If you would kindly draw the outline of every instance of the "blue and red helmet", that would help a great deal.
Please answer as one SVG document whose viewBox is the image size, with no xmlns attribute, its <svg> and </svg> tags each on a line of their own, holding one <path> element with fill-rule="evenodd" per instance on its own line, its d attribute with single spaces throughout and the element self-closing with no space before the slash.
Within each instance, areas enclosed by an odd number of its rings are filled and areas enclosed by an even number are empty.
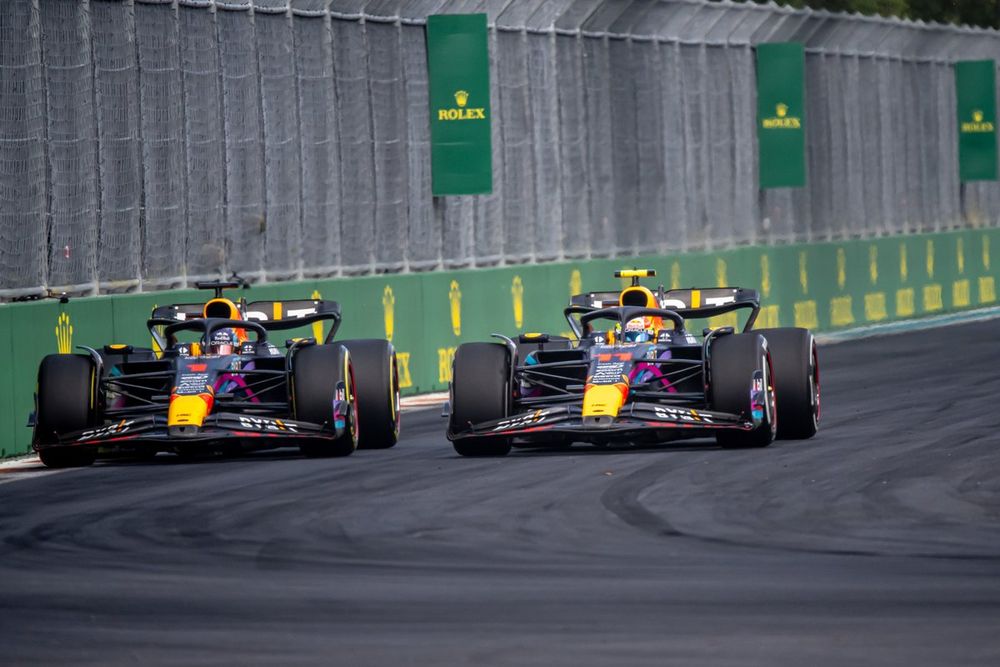
<svg viewBox="0 0 1000 667">
<path fill-rule="evenodd" d="M 207 345 L 207 354 L 220 355 L 225 355 L 237 353 L 239 346 L 239 338 L 235 330 L 231 328 L 224 328 L 214 331 L 211 339 Z"/>
</svg>

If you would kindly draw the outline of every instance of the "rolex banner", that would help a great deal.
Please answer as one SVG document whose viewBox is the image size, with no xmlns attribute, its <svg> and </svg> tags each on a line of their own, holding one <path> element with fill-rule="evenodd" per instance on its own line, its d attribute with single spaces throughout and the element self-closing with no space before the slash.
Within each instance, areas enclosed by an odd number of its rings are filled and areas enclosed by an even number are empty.
<svg viewBox="0 0 1000 667">
<path fill-rule="evenodd" d="M 955 68 L 959 146 L 959 168 L 961 181 L 997 180 L 997 155 L 995 87 L 995 65 L 993 60 L 958 61 Z"/>
<path fill-rule="evenodd" d="M 767 43 L 756 46 L 758 108 L 757 113 L 757 129 L 759 149 L 759 179 L 761 188 L 802 187 L 806 185 L 805 145 L 804 50 L 801 43 Z"/>
<path fill-rule="evenodd" d="M 432 184 L 433 196 L 450 195 L 486 194 L 492 192 L 491 128 L 488 42 L 486 14 L 448 14 L 429 16 L 427 22 L 427 43 L 429 78 Z"/>
</svg>

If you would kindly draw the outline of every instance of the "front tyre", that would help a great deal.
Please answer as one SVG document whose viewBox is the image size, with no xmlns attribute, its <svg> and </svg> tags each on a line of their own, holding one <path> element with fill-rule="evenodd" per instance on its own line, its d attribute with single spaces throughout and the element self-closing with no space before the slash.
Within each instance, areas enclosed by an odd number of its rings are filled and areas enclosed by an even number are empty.
<svg viewBox="0 0 1000 667">
<path fill-rule="evenodd" d="M 809 439 L 817 433 L 820 417 L 820 382 L 818 352 L 814 337 L 809 330 L 800 328 L 759 329 L 760 334 L 766 337 L 774 368 L 775 392 L 781 399 L 778 405 L 778 439 Z"/>
<path fill-rule="evenodd" d="M 393 447 L 398 441 L 400 431 L 399 386 L 396 352 L 388 340 L 371 339 L 340 341 L 340 344 L 348 348 L 357 381 L 356 390 L 358 403 L 364 407 L 359 416 L 359 429 L 360 435 L 358 447 L 364 449 L 381 449 Z"/>
<path fill-rule="evenodd" d="M 96 449 L 92 447 L 70 446 L 57 446 L 61 436 L 81 431 L 96 423 L 96 366 L 88 356 L 64 354 L 55 354 L 44 357 L 39 367 L 36 402 L 36 422 L 34 434 L 34 442 L 42 463 L 48 467 L 59 468 L 89 466 L 96 460 Z"/>
<path fill-rule="evenodd" d="M 751 431 L 728 429 L 717 431 L 716 438 L 718 444 L 725 448 L 744 448 L 767 447 L 776 437 L 778 418 L 771 360 L 765 339 L 755 332 L 725 335 L 713 341 L 710 346 L 710 387 L 713 410 L 740 415 L 746 420 L 755 423 Z"/>
<path fill-rule="evenodd" d="M 357 394 L 350 354 L 346 348 L 338 344 L 328 345 L 311 345 L 295 351 L 291 376 L 293 413 L 297 420 L 322 425 L 338 434 L 334 440 L 324 439 L 309 440 L 300 444 L 300 450 L 306 457 L 330 457 L 351 455 L 357 448 L 359 435 Z M 343 423 L 337 423 L 342 414 Z"/>
<path fill-rule="evenodd" d="M 461 456 L 472 457 L 505 456 L 511 451 L 510 439 L 499 437 L 461 437 L 461 432 L 469 429 L 471 425 L 508 417 L 509 381 L 511 358 L 506 346 L 490 343 L 465 343 L 457 349 L 454 360 L 451 388 L 451 414 L 449 426 L 449 434 L 457 434 L 452 438 L 455 451 Z"/>
</svg>

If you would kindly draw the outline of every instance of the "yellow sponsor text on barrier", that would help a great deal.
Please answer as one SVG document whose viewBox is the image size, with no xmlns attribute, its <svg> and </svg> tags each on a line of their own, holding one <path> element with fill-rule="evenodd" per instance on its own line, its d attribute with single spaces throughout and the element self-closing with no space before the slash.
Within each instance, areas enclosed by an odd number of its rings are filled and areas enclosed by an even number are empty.
<svg viewBox="0 0 1000 667">
<path fill-rule="evenodd" d="M 778 304 L 763 306 L 760 311 L 758 318 L 757 326 L 760 328 L 773 328 L 780 327 L 780 314 Z"/>
<path fill-rule="evenodd" d="M 952 305 L 955 307 L 965 307 L 969 306 L 971 302 L 970 287 L 970 283 L 968 279 L 963 279 L 954 282 L 952 286 Z"/>
<path fill-rule="evenodd" d="M 993 277 L 989 276 L 990 277 L 980 277 L 978 281 L 979 293 L 979 303 L 984 304 L 996 301 L 995 281 Z"/>
<path fill-rule="evenodd" d="M 854 323 L 852 296 L 833 297 L 830 302 L 830 321 L 833 326 L 846 326 Z"/>
<path fill-rule="evenodd" d="M 397 368 L 399 376 L 399 388 L 404 389 L 414 386 L 410 371 L 410 365 L 411 353 L 407 352 L 397 352 Z"/>
<path fill-rule="evenodd" d="M 930 312 L 943 309 L 942 289 L 940 284 L 932 284 L 924 286 L 923 291 L 923 310 Z"/>
<path fill-rule="evenodd" d="M 884 320 L 888 318 L 885 293 L 881 292 L 871 293 L 865 295 L 864 303 L 865 319 L 870 322 L 875 322 Z"/>
<path fill-rule="evenodd" d="M 899 317 L 909 317 L 915 314 L 915 293 L 913 288 L 903 288 L 896 291 L 896 315 Z"/>
<path fill-rule="evenodd" d="M 446 347 L 444 348 L 438 348 L 437 352 L 438 356 L 438 382 L 443 383 L 450 382 L 452 378 L 452 368 L 456 351 L 456 347 Z"/>
<path fill-rule="evenodd" d="M 803 328 L 817 328 L 819 324 L 816 302 L 813 299 L 808 301 L 796 302 L 794 306 L 794 312 L 795 326 Z"/>
</svg>

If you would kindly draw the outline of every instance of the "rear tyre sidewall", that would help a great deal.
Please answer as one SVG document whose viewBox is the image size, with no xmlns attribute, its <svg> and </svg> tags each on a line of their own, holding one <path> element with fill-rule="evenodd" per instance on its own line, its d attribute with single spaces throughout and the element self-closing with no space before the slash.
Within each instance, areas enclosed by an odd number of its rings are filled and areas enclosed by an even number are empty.
<svg viewBox="0 0 1000 667">
<path fill-rule="evenodd" d="M 56 468 L 75 467 L 91 465 L 96 460 L 96 448 L 88 446 L 44 447 L 58 443 L 59 437 L 86 429 L 96 423 L 97 409 L 95 391 L 95 379 L 96 366 L 89 356 L 64 354 L 47 355 L 39 365 L 34 441 L 43 465 Z"/>
<path fill-rule="evenodd" d="M 798 328 L 759 329 L 760 334 L 765 336 L 772 359 L 776 394 L 780 397 L 778 412 L 778 438 L 783 439 L 808 439 L 817 433 L 820 417 L 820 382 L 818 352 L 814 337 L 807 329 Z"/>
<path fill-rule="evenodd" d="M 327 345 L 311 345 L 297 350 L 293 358 L 292 383 L 293 414 L 297 420 L 319 425 L 326 424 L 330 429 L 334 428 L 334 404 L 338 385 L 344 383 L 346 400 L 350 401 L 351 405 L 342 434 L 334 440 L 317 438 L 300 443 L 300 450 L 305 456 L 314 458 L 350 455 L 356 450 L 359 436 L 358 419 L 358 404 L 349 351 L 339 344 Z"/>
<path fill-rule="evenodd" d="M 710 343 L 710 388 L 712 410 L 740 415 L 748 421 L 752 420 L 751 394 L 754 374 L 758 370 L 763 374 L 764 406 L 762 422 L 751 431 L 732 429 L 719 430 L 716 435 L 717 444 L 725 448 L 751 448 L 766 447 L 774 440 L 777 426 L 780 422 L 777 406 L 780 402 L 780 396 L 774 391 L 772 365 L 765 339 L 755 332 L 725 335 Z"/>
<path fill-rule="evenodd" d="M 398 441 L 400 429 L 399 394 L 398 370 L 395 350 L 388 340 L 371 339 L 339 341 L 349 350 L 357 384 L 356 389 L 358 403 L 363 407 L 359 415 L 359 430 L 360 436 L 358 447 L 362 449 L 381 449 L 393 447 Z"/>
<path fill-rule="evenodd" d="M 449 430 L 453 433 L 466 429 L 470 425 L 503 418 L 509 415 L 509 399 L 510 353 L 505 346 L 491 343 L 467 343 L 460 346 L 455 354 L 451 387 L 451 412 Z M 470 457 L 503 456 L 511 452 L 510 438 L 477 436 L 453 439 L 454 450 L 461 456 Z"/>
</svg>

